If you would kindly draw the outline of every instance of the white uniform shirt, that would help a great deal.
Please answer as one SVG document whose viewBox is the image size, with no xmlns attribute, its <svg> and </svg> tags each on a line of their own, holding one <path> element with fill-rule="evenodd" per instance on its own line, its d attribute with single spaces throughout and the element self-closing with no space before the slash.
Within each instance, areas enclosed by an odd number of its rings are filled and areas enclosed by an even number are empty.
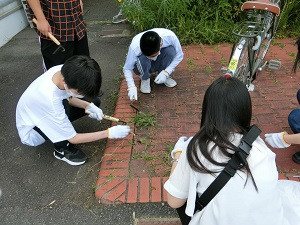
<svg viewBox="0 0 300 225">
<path fill-rule="evenodd" d="M 16 124 L 20 138 L 22 143 L 31 146 L 36 146 L 42 144 L 45 140 L 33 129 L 36 125 L 52 142 L 57 142 L 73 138 L 77 133 L 66 115 L 62 100 L 68 98 L 69 96 L 65 90 L 61 90 L 53 83 L 52 78 L 55 73 L 61 70 L 62 64 L 51 68 L 31 83 L 29 87 L 25 91 L 18 102 L 16 112 Z"/>
<path fill-rule="evenodd" d="M 258 189 L 257 193 L 250 177 L 249 177 L 245 187 L 246 174 L 240 171 L 238 171 L 202 211 L 198 212 L 193 216 L 195 205 L 196 192 L 201 195 L 216 178 L 209 174 L 198 173 L 192 170 L 187 160 L 186 152 L 182 153 L 178 163 L 173 173 L 164 186 L 168 193 L 175 197 L 182 199 L 187 199 L 186 215 L 192 216 L 191 225 L 249 225 L 275 225 L 300 224 L 300 182 L 289 182 L 285 186 L 290 188 L 294 201 L 291 206 L 291 203 L 286 204 L 286 200 L 290 193 L 285 192 L 283 197 L 283 186 L 278 185 L 283 181 L 278 181 L 278 175 L 275 162 L 275 154 L 268 148 L 259 136 L 254 143 L 247 160 Z M 222 170 L 223 168 L 211 164 L 199 153 L 201 162 L 206 162 L 204 165 L 213 170 Z M 216 148 L 212 157 L 220 162 L 229 161 L 221 158 Z M 237 146 L 241 140 L 241 135 L 235 135 L 233 143 Z"/>
<path fill-rule="evenodd" d="M 184 55 L 179 41 L 176 35 L 170 30 L 162 28 L 155 28 L 147 31 L 153 31 L 157 33 L 161 38 L 162 40 L 162 44 L 161 48 L 166 48 L 164 47 L 172 46 L 175 48 L 176 54 L 172 62 L 171 63 L 165 70 L 170 74 L 174 71 L 175 67 L 182 61 Z M 125 64 L 123 68 L 123 70 L 128 87 L 133 86 L 134 86 L 134 81 L 132 71 L 134 68 L 135 64 L 137 61 L 139 56 L 142 54 L 140 46 L 140 41 L 141 37 L 146 31 L 136 35 L 132 40 L 132 41 L 129 47 Z"/>
</svg>

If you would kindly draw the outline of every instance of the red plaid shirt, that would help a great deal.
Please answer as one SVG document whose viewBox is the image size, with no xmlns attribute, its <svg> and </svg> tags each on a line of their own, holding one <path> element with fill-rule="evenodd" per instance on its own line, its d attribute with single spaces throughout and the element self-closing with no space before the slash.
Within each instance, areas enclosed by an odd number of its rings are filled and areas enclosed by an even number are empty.
<svg viewBox="0 0 300 225">
<path fill-rule="evenodd" d="M 80 0 L 39 0 L 44 14 L 51 27 L 52 32 L 56 38 L 60 41 L 74 41 L 76 35 L 78 40 L 84 37 L 86 31 L 86 27 L 83 18 L 83 14 L 81 10 Z M 39 36 L 46 39 L 50 39 L 46 37 L 37 30 Z M 33 11 L 30 8 L 31 16 L 34 17 Z"/>
</svg>

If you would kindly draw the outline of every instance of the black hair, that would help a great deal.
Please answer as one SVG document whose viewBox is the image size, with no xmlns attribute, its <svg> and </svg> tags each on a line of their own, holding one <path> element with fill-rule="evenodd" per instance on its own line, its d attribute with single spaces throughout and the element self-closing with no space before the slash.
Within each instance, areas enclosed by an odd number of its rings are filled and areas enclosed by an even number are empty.
<svg viewBox="0 0 300 225">
<path fill-rule="evenodd" d="M 102 81 L 101 71 L 100 67 L 96 61 L 88 56 L 82 55 L 76 55 L 69 58 L 64 64 L 61 70 L 62 75 L 64 78 L 65 82 L 69 88 L 77 90 L 79 94 L 83 95 L 88 98 L 96 98 L 99 93 L 101 87 Z"/>
<path fill-rule="evenodd" d="M 152 31 L 146 31 L 142 36 L 140 40 L 140 47 L 143 54 L 147 56 L 150 56 L 158 52 L 159 52 L 160 48 L 161 39 L 159 35 L 156 32 Z"/>
<path fill-rule="evenodd" d="M 237 151 L 240 149 L 230 142 L 229 137 L 234 133 L 244 134 L 250 127 L 252 112 L 252 107 L 250 95 L 245 85 L 239 80 L 233 77 L 230 78 L 220 77 L 211 84 L 206 91 L 203 102 L 202 109 L 201 127 L 198 133 L 193 137 L 188 146 L 187 151 L 187 159 L 192 169 L 201 173 L 208 173 L 213 174 L 221 171 L 214 171 L 210 170 L 206 167 L 204 162 L 201 162 L 198 155 L 199 151 L 204 158 L 214 165 L 225 167 L 227 162 L 217 162 L 212 155 L 218 146 L 221 156 L 228 157 L 232 157 L 233 154 L 227 150 Z M 246 165 L 243 169 L 250 173 L 255 187 L 257 189 L 256 185 L 248 165 Z M 208 147 L 210 143 L 214 143 L 212 148 Z"/>
<path fill-rule="evenodd" d="M 295 44 L 297 45 L 298 49 L 295 61 L 293 67 L 293 72 L 295 72 L 296 74 L 297 67 L 300 60 L 300 39 L 299 37 Z"/>
</svg>

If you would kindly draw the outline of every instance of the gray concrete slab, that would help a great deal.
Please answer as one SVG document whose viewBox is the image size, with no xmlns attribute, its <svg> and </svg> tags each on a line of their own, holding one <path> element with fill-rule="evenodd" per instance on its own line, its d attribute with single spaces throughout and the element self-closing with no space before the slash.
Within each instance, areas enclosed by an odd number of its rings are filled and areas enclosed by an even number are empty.
<svg viewBox="0 0 300 225">
<path fill-rule="evenodd" d="M 118 224 L 123 225 L 132 224 L 134 211 L 137 218 L 150 217 L 174 217 L 175 212 L 163 204 L 107 205 L 100 205 L 94 195 L 94 188 L 99 169 L 100 160 L 105 146 L 105 141 L 81 145 L 88 156 L 88 162 L 80 167 L 73 167 L 54 158 L 51 142 L 37 147 L 29 147 L 21 144 L 15 125 L 15 110 L 18 99 L 32 81 L 42 73 L 42 60 L 36 33 L 28 27 L 17 35 L 8 43 L 0 49 L 0 126 L 1 132 L 0 136 L 1 144 L 0 149 L 1 153 L 0 170 L 0 187 L 2 194 L 0 198 L 0 224 Z M 114 109 L 114 103 L 119 85 L 119 79 L 122 74 L 121 69 L 124 62 L 130 39 L 128 35 L 130 31 L 128 24 L 122 24 L 116 25 L 109 22 L 113 16 L 119 11 L 117 1 L 105 0 L 100 1 L 84 0 L 85 18 L 89 28 L 88 33 L 91 55 L 101 65 L 103 76 L 102 99 L 103 103 L 101 107 L 106 114 L 112 114 Z M 110 124 L 104 120 L 101 124 L 87 118 L 82 118 L 74 123 L 75 128 L 80 132 L 106 129 Z M 122 36 L 114 36 L 100 35 L 102 31 L 108 32 L 108 30 L 122 30 L 127 34 Z"/>
</svg>

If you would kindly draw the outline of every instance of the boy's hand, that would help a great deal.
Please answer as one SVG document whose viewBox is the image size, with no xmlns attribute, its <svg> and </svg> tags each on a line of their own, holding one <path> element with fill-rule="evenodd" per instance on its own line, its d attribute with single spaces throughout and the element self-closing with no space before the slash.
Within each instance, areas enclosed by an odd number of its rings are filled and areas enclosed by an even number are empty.
<svg viewBox="0 0 300 225">
<path fill-rule="evenodd" d="M 130 132 L 130 127 L 125 125 L 116 125 L 118 126 L 114 126 L 108 129 L 108 138 L 113 139 L 119 138 L 123 138 L 127 136 Z"/>
<path fill-rule="evenodd" d="M 273 133 L 265 134 L 265 141 L 269 144 L 274 148 L 286 148 L 290 146 L 290 144 L 286 143 L 283 138 L 284 134 L 286 134 L 286 132 L 283 132 L 279 133 Z"/>
<path fill-rule="evenodd" d="M 102 116 L 103 114 L 102 110 L 93 103 L 91 103 L 85 108 L 85 112 L 90 115 L 89 116 L 89 117 L 95 119 L 99 120 L 98 121 L 102 120 Z"/>
<path fill-rule="evenodd" d="M 164 70 L 162 70 L 157 76 L 154 81 L 155 83 L 160 84 L 165 83 L 167 78 L 169 77 L 169 74 Z"/>
<path fill-rule="evenodd" d="M 128 97 L 129 97 L 131 101 L 137 100 L 138 99 L 137 94 L 137 90 L 136 86 L 131 86 L 127 88 L 128 92 Z"/>
<path fill-rule="evenodd" d="M 42 20 L 38 20 L 37 24 L 35 25 L 37 25 L 37 29 L 45 36 L 48 37 L 48 33 L 51 33 L 52 35 L 51 27 L 46 19 Z"/>
</svg>

